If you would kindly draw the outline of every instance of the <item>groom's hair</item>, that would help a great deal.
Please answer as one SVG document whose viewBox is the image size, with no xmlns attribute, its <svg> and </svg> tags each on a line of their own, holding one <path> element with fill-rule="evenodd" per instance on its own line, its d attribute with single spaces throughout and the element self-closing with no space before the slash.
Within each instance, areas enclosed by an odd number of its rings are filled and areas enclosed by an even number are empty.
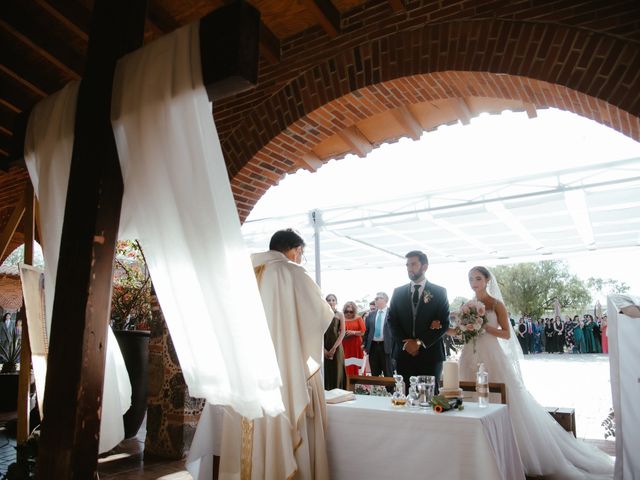
<svg viewBox="0 0 640 480">
<path fill-rule="evenodd" d="M 422 265 L 428 265 L 428 259 L 426 254 L 421 251 L 416 250 L 412 251 L 411 251 L 405 255 L 405 258 L 416 257 L 417 257 Z"/>
</svg>

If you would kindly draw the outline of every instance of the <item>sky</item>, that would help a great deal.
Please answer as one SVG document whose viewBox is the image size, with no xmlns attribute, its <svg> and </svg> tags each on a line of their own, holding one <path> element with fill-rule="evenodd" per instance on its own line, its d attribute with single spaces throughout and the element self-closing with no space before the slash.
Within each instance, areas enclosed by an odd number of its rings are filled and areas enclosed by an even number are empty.
<svg viewBox="0 0 640 480">
<path fill-rule="evenodd" d="M 461 124 L 439 127 L 436 131 L 424 133 L 420 140 L 403 139 L 393 144 L 384 144 L 362 159 L 351 155 L 338 161 L 331 160 L 314 173 L 303 170 L 287 176 L 265 194 L 252 211 L 247 221 L 309 211 L 313 209 L 390 199 L 426 191 L 423 178 L 442 189 L 595 164 L 640 157 L 640 144 L 616 131 L 589 119 L 557 109 L 538 110 L 537 118 L 529 119 L 525 113 L 504 112 L 500 115 L 481 114 L 465 126 Z M 336 293 L 340 302 L 373 297 L 378 290 L 391 294 L 393 288 L 408 282 L 402 260 L 397 268 L 376 269 L 363 271 L 328 271 L 322 273 L 322 291 Z M 640 278 L 631 266 L 638 265 L 640 246 L 622 251 L 595 251 L 572 255 L 565 258 L 571 272 L 585 280 L 589 277 L 613 278 L 630 284 L 632 293 L 640 294 Z M 458 296 L 471 296 L 466 279 L 469 264 L 433 264 L 427 273 L 429 280 L 447 288 L 450 300 Z"/>
</svg>

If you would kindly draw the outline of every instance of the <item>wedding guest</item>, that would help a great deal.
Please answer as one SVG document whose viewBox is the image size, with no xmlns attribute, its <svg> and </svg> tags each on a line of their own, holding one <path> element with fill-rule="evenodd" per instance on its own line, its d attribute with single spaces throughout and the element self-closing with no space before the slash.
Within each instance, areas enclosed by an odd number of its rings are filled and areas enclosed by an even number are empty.
<svg viewBox="0 0 640 480">
<path fill-rule="evenodd" d="M 584 336 L 585 336 L 586 350 L 587 353 L 599 353 L 595 340 L 594 331 L 594 323 L 592 315 L 586 313 L 585 318 L 585 323 L 583 328 Z"/>
<path fill-rule="evenodd" d="M 545 321 L 545 327 L 544 331 L 546 340 L 546 353 L 555 353 L 556 351 L 555 345 L 556 345 L 554 337 L 554 328 L 552 323 L 548 317 Z"/>
<path fill-rule="evenodd" d="M 567 316 L 564 324 L 565 340 L 565 344 L 569 353 L 575 353 L 574 350 L 575 345 L 574 340 L 574 330 L 575 326 L 571 318 Z"/>
<path fill-rule="evenodd" d="M 365 312 L 364 312 L 362 316 L 363 320 L 366 320 L 370 313 L 375 312 L 376 310 L 376 305 L 375 300 L 369 303 L 369 310 Z"/>
<path fill-rule="evenodd" d="M 325 390 L 331 390 L 335 388 L 340 388 L 344 389 L 346 385 L 344 352 L 342 344 L 345 334 L 345 318 L 343 314 L 337 310 L 337 297 L 333 294 L 328 294 L 325 299 L 334 313 L 334 316 L 331 323 L 324 334 L 324 382 Z"/>
<path fill-rule="evenodd" d="M 608 340 L 607 331 L 608 321 L 606 313 L 602 318 L 601 325 L 602 349 L 602 353 L 608 353 Z"/>
<path fill-rule="evenodd" d="M 596 353 L 601 353 L 602 351 L 601 340 L 601 334 L 600 319 L 596 320 L 598 321 L 594 321 L 594 325 L 593 329 L 594 335 L 594 340 L 596 347 Z"/>
<path fill-rule="evenodd" d="M 554 347 L 555 351 L 561 354 L 564 353 L 564 325 L 562 321 L 560 316 L 556 316 L 553 323 L 554 337 Z"/>
<path fill-rule="evenodd" d="M 533 353 L 542 353 L 542 343 L 541 339 L 542 331 L 542 324 L 541 319 L 539 320 L 533 321 L 532 326 L 532 333 L 534 341 L 533 342 Z"/>
<path fill-rule="evenodd" d="M 573 329 L 574 347 L 574 353 L 586 353 L 586 345 L 584 331 L 584 323 L 577 315 L 573 318 L 578 319 L 576 324 Z"/>
<path fill-rule="evenodd" d="M 393 376 L 392 354 L 394 341 L 392 332 L 387 321 L 388 317 L 388 295 L 383 292 L 378 292 L 375 298 L 376 310 L 370 313 L 365 322 L 366 328 L 364 339 L 364 348 L 369 358 L 369 362 L 372 376 Z"/>
<path fill-rule="evenodd" d="M 527 327 L 524 320 L 524 317 L 520 317 L 519 322 L 516 329 L 517 338 L 523 352 L 523 354 L 528 354 L 528 344 L 527 340 L 525 336 L 527 331 Z"/>
<path fill-rule="evenodd" d="M 345 362 L 345 367 L 346 375 L 358 375 L 364 364 L 364 353 L 362 347 L 362 338 L 365 334 L 366 328 L 364 321 L 361 317 L 357 315 L 357 305 L 352 301 L 347 301 L 343 307 L 343 312 L 345 319 L 345 337 L 342 343 L 344 352 Z"/>
</svg>

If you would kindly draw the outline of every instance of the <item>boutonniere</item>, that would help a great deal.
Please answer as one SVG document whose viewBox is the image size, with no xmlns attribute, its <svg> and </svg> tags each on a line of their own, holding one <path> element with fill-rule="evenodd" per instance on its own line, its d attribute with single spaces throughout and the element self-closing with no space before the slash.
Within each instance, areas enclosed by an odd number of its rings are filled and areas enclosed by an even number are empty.
<svg viewBox="0 0 640 480">
<path fill-rule="evenodd" d="M 433 297 L 433 295 L 429 290 L 425 289 L 423 293 L 423 301 L 426 305 Z"/>
</svg>

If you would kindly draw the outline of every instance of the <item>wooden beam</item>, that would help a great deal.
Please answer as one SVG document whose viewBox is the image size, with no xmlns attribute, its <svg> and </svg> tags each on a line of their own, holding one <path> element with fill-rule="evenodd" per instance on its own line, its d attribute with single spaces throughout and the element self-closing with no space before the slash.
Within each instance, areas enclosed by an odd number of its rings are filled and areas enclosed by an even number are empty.
<svg viewBox="0 0 640 480">
<path fill-rule="evenodd" d="M 451 101 L 454 109 L 463 125 L 468 125 L 473 115 L 464 99 L 462 98 L 452 98 Z"/>
<path fill-rule="evenodd" d="M 80 78 L 79 73 L 75 70 L 64 63 L 46 49 L 43 47 L 37 44 L 28 37 L 17 30 L 5 21 L 0 19 L 0 27 L 7 32 L 19 42 L 23 44 L 35 52 L 68 76 L 71 79 L 76 80 Z"/>
<path fill-rule="evenodd" d="M 330 0 L 303 0 L 302 2 L 308 11 L 309 9 L 320 25 L 330 37 L 335 38 L 341 31 L 341 15 L 339 11 Z"/>
<path fill-rule="evenodd" d="M 419 140 L 424 130 L 424 129 L 409 109 L 408 107 L 404 105 L 391 111 L 391 113 L 396 120 L 403 128 L 407 135 L 414 140 Z"/>
<path fill-rule="evenodd" d="M 16 73 L 11 70 L 4 65 L 0 64 L 0 72 L 1 72 L 11 78 L 17 83 L 21 85 L 33 93 L 41 98 L 47 97 L 47 93 L 35 85 Z"/>
<path fill-rule="evenodd" d="M 29 420 L 30 414 L 30 398 L 31 368 L 31 353 L 26 308 L 24 306 L 21 310 L 20 317 L 22 321 L 22 331 L 20 361 L 20 368 L 18 389 L 17 410 L 17 434 L 16 439 L 19 444 L 25 442 L 29 436 L 30 430 Z M 32 185 L 28 182 L 24 197 L 25 213 L 23 221 L 24 247 L 23 262 L 28 265 L 33 265 L 34 237 L 34 208 L 35 198 Z"/>
<path fill-rule="evenodd" d="M 87 33 L 56 8 L 51 4 L 51 0 L 31 0 L 36 3 L 38 7 L 45 11 L 51 17 L 61 24 L 68 30 L 86 43 L 88 41 L 88 37 Z M 76 9 L 79 5 L 75 5 Z"/>
<path fill-rule="evenodd" d="M 122 179 L 110 117 L 111 89 L 114 70 L 119 58 L 142 45 L 146 7 L 146 0 L 96 0 L 94 4 L 85 76 L 80 85 L 76 110 L 75 134 L 56 281 L 49 350 L 44 413 L 38 460 L 39 479 L 92 479 L 96 475 L 107 332 L 113 263 L 123 189 Z"/>
<path fill-rule="evenodd" d="M 303 168 L 312 172 L 316 172 L 323 164 L 322 160 L 312 151 L 308 151 L 310 152 L 306 152 L 296 159 L 293 160 Z"/>
<path fill-rule="evenodd" d="M 534 104 L 530 103 L 526 103 L 524 104 L 527 115 L 529 119 L 532 119 L 537 117 L 537 110 Z"/>
<path fill-rule="evenodd" d="M 402 0 L 388 0 L 388 2 L 394 12 L 398 12 L 405 11 L 406 9 L 404 5 Z"/>
<path fill-rule="evenodd" d="M 22 196 L 15 206 L 9 219 L 0 237 L 0 258 L 4 258 L 5 255 L 18 226 L 24 214 L 25 210 L 24 197 Z"/>
<path fill-rule="evenodd" d="M 355 125 L 338 132 L 338 135 L 349 145 L 350 149 L 360 157 L 364 157 L 373 150 L 373 146 L 370 142 Z"/>
<path fill-rule="evenodd" d="M 271 64 L 275 64 L 279 62 L 281 58 L 281 44 L 279 39 L 261 20 L 260 25 L 260 54 Z"/>
</svg>

